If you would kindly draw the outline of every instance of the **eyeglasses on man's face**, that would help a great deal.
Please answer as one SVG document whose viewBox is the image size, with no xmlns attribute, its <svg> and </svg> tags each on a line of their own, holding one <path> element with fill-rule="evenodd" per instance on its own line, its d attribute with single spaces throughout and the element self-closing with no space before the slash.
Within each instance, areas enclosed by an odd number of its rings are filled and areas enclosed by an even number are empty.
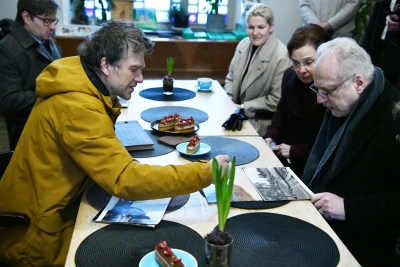
<svg viewBox="0 0 400 267">
<path fill-rule="evenodd" d="M 297 71 L 301 69 L 301 67 L 303 67 L 307 70 L 310 70 L 313 66 L 316 60 L 310 59 L 302 63 L 295 61 L 291 61 L 290 66 L 292 69 Z"/>
<path fill-rule="evenodd" d="M 318 87 L 315 86 L 315 83 L 314 83 L 309 87 L 313 92 L 321 97 L 325 101 L 329 99 L 329 95 L 336 90 L 342 85 L 352 78 L 355 77 L 356 74 L 350 76 L 337 85 L 335 86 L 330 90 L 326 92 L 320 92 Z"/>
<path fill-rule="evenodd" d="M 32 15 L 33 16 L 39 19 L 43 22 L 44 26 L 50 26 L 52 24 L 57 25 L 58 21 L 59 23 L 59 18 L 57 18 L 53 20 L 39 17 L 40 16 Z"/>
</svg>

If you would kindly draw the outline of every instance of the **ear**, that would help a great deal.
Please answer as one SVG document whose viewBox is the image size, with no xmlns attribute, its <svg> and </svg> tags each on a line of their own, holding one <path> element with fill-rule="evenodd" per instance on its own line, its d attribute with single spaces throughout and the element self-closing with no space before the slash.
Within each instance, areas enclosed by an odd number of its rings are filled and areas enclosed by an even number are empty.
<svg viewBox="0 0 400 267">
<path fill-rule="evenodd" d="M 30 24 L 32 21 L 31 17 L 27 11 L 23 11 L 22 14 L 22 19 L 23 19 L 25 24 Z"/>
<path fill-rule="evenodd" d="M 270 27 L 269 32 L 270 34 L 274 32 L 274 25 L 273 23 Z"/>
<path fill-rule="evenodd" d="M 358 94 L 361 94 L 366 87 L 367 86 L 367 82 L 365 78 L 360 74 L 358 74 L 354 77 L 356 85 L 356 90 Z"/>
<path fill-rule="evenodd" d="M 105 74 L 103 75 L 109 76 L 110 74 L 110 67 L 104 56 L 101 60 L 100 65 L 101 71 Z"/>
</svg>

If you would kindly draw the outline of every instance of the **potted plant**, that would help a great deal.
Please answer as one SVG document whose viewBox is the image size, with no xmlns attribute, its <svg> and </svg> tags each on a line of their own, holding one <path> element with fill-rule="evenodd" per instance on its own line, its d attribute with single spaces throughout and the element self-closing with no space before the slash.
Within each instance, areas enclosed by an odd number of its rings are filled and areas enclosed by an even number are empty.
<svg viewBox="0 0 400 267">
<path fill-rule="evenodd" d="M 169 13 L 169 17 L 170 21 L 174 21 L 173 22 L 174 27 L 179 28 L 188 28 L 188 17 L 189 17 L 187 9 L 187 5 L 185 5 L 181 2 L 182 3 L 173 3 L 170 8 Z"/>
<path fill-rule="evenodd" d="M 218 13 L 219 3 L 223 1 L 221 0 L 206 0 L 206 2 L 210 5 L 210 9 L 207 11 L 208 17 L 207 15 L 206 31 L 209 32 L 225 32 L 225 16 Z M 205 7 L 204 10 L 206 9 Z"/>
<path fill-rule="evenodd" d="M 174 62 L 174 58 L 172 57 L 170 57 L 166 59 L 167 70 L 167 74 L 163 79 L 163 93 L 166 95 L 172 95 L 173 93 L 173 84 L 174 80 L 171 75 L 172 75 L 172 73 Z"/>
<path fill-rule="evenodd" d="M 89 24 L 89 19 L 85 12 L 85 0 L 70 0 L 70 3 L 73 5 L 74 15 L 70 22 L 73 24 Z M 96 24 L 98 24 L 107 20 L 106 15 L 106 11 L 108 11 L 115 7 L 113 0 L 99 0 L 100 6 L 101 4 L 102 15 L 102 19 L 98 21 L 96 20 Z M 106 9 L 103 1 L 107 1 L 108 6 Z"/>
<path fill-rule="evenodd" d="M 206 263 L 207 267 L 229 267 L 232 244 L 233 240 L 231 235 L 225 231 L 225 226 L 230 208 L 235 174 L 235 166 L 236 160 L 234 156 L 232 163 L 231 169 L 227 168 L 222 175 L 222 168 L 219 168 L 217 161 L 213 158 L 212 167 L 216 194 L 218 214 L 218 226 L 204 237 L 205 241 Z"/>
</svg>

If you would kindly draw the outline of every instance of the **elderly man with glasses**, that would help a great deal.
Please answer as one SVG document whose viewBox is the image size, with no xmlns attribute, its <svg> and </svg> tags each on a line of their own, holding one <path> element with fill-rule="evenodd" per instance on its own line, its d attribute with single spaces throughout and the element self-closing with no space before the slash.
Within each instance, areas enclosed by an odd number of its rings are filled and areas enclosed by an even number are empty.
<svg viewBox="0 0 400 267">
<path fill-rule="evenodd" d="M 55 43 L 55 41 L 51 38 L 59 19 L 55 16 L 59 7 L 55 0 L 19 0 L 17 6 L 17 12 L 15 21 L 10 28 L 10 32 L 0 43 L 0 108 L 5 118 L 9 137 L 10 150 L 14 150 L 37 97 L 36 90 L 36 79 L 43 69 L 53 61 L 60 58 L 61 49 Z"/>
<path fill-rule="evenodd" d="M 399 259 L 395 257 L 395 248 L 400 229 L 400 147 L 396 140 L 396 136 L 400 131 L 400 118 L 393 115 L 394 104 L 400 100 L 400 92 L 385 79 L 381 69 L 374 67 L 368 54 L 353 39 L 342 37 L 323 44 L 318 48 L 314 68 L 314 84 L 309 87 L 317 95 L 317 101 L 329 109 L 326 114 L 312 151 L 306 165 L 302 179 L 315 194 L 312 199 L 313 204 L 328 221 L 333 229 L 362 266 L 399 266 Z"/>
</svg>

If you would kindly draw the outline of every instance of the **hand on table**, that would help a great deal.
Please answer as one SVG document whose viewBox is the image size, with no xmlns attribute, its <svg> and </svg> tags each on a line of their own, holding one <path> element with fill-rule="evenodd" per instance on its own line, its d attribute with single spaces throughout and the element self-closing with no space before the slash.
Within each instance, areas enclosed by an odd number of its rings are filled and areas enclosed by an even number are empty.
<svg viewBox="0 0 400 267">
<path fill-rule="evenodd" d="M 324 192 L 326 193 L 319 193 L 312 196 L 311 201 L 321 214 L 328 220 L 333 220 L 331 219 L 340 220 L 345 220 L 344 199 L 334 194 Z"/>
<path fill-rule="evenodd" d="M 265 140 L 266 144 L 270 147 L 272 142 L 275 142 L 270 138 L 266 138 Z"/>
<path fill-rule="evenodd" d="M 398 20 L 399 20 L 399 16 L 395 15 L 388 15 L 386 18 L 386 26 L 389 28 L 386 30 L 391 31 L 395 31 L 399 29 L 400 24 Z"/>
<path fill-rule="evenodd" d="M 230 169 L 231 163 L 228 155 L 219 155 L 214 158 L 217 160 L 219 168 L 223 167 L 222 168 L 222 174 L 224 173 L 227 167 L 229 167 L 229 171 Z M 213 160 L 214 159 L 212 159 L 209 161 L 211 165 Z M 214 183 L 214 179 L 213 177 L 212 183 Z"/>
<path fill-rule="evenodd" d="M 277 155 L 286 158 L 284 159 L 289 159 L 290 155 L 290 147 L 292 146 L 283 143 L 282 144 L 273 146 L 272 149 Z"/>
</svg>

